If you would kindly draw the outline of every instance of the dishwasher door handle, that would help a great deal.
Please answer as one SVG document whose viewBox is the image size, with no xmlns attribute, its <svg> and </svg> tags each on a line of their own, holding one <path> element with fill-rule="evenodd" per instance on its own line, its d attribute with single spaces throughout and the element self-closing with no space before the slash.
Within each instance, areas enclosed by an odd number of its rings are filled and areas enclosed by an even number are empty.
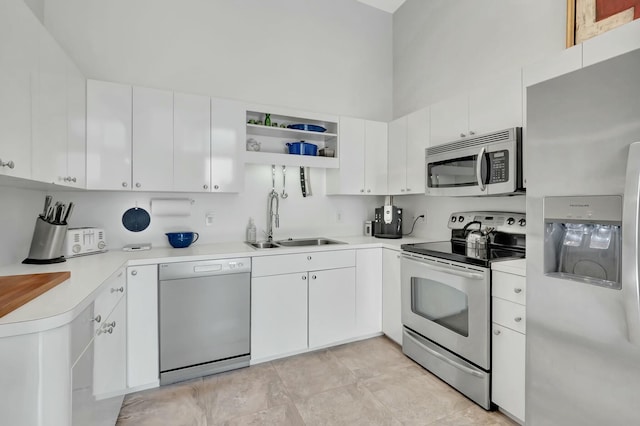
<svg viewBox="0 0 640 426">
<path fill-rule="evenodd" d="M 193 270 L 194 270 L 195 273 L 210 272 L 222 271 L 222 265 L 220 264 L 215 264 L 213 265 L 204 265 L 194 266 Z"/>
</svg>

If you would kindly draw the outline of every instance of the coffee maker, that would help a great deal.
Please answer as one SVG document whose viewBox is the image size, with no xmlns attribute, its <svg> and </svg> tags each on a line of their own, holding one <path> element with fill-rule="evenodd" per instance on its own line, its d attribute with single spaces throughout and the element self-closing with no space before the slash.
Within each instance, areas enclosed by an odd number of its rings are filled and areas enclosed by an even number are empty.
<svg viewBox="0 0 640 426">
<path fill-rule="evenodd" d="M 396 239 L 402 237 L 402 209 L 393 205 L 393 196 L 386 196 L 384 206 L 375 209 L 374 232 L 374 237 L 381 238 Z"/>
</svg>

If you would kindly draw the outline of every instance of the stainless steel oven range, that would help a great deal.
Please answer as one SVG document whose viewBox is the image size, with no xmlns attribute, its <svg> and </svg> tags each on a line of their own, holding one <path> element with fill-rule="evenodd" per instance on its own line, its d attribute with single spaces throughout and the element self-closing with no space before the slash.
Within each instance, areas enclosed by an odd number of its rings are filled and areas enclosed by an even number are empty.
<svg viewBox="0 0 640 426">
<path fill-rule="evenodd" d="M 403 245 L 401 296 L 402 300 L 403 352 L 485 409 L 491 409 L 490 391 L 491 351 L 490 331 L 491 315 L 491 262 L 525 257 L 526 217 L 521 213 L 495 212 L 464 212 L 451 214 L 448 225 L 451 230 L 451 241 L 410 244 Z"/>
</svg>

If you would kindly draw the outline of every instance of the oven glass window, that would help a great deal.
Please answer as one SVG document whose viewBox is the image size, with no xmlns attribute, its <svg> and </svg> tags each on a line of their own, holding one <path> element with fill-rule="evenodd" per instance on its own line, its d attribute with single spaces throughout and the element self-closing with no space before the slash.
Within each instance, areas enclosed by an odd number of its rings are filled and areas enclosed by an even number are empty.
<svg viewBox="0 0 640 426">
<path fill-rule="evenodd" d="M 427 186 L 433 188 L 440 188 L 466 186 L 478 186 L 476 174 L 477 154 L 472 156 L 462 157 L 450 160 L 428 163 L 428 170 Z"/>
<path fill-rule="evenodd" d="M 442 283 L 428 279 L 416 277 L 411 277 L 411 299 L 412 311 L 416 314 L 421 316 L 463 336 L 467 337 L 469 333 L 468 298 L 465 293 Z"/>
</svg>

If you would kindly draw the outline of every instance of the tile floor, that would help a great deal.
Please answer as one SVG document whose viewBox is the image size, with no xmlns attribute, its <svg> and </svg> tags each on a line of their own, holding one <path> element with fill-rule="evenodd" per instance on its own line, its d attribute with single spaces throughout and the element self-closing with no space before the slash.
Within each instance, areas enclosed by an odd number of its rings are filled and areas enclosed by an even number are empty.
<svg viewBox="0 0 640 426">
<path fill-rule="evenodd" d="M 202 426 L 223 425 L 445 425 L 455 426 L 488 425 L 516 425 L 499 412 L 486 412 L 443 382 L 403 355 L 399 346 L 385 337 L 379 337 L 261 364 L 251 367 L 140 392 L 126 397 L 116 426 L 171 425 L 198 425 Z"/>
</svg>

